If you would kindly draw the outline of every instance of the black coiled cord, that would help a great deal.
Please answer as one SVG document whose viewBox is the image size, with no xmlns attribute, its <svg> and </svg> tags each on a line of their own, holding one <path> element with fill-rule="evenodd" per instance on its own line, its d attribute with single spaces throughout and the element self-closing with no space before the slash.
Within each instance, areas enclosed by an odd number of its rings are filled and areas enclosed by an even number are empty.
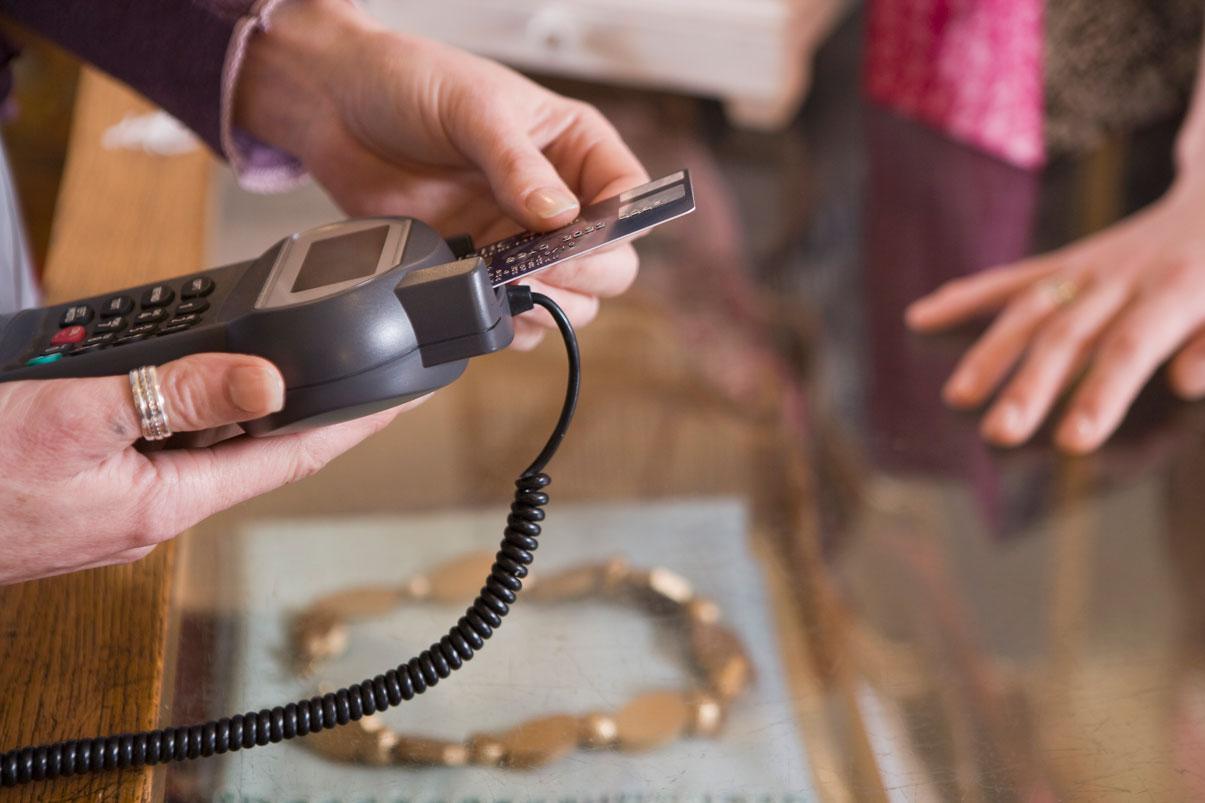
<svg viewBox="0 0 1205 803">
<path fill-rule="evenodd" d="M 554 319 L 567 347 L 569 371 L 568 386 L 558 422 L 542 451 L 516 482 L 516 489 L 502 543 L 481 592 L 447 634 L 418 655 L 383 674 L 334 692 L 286 705 L 194 725 L 15 749 L 0 755 L 0 787 L 118 768 L 161 764 L 251 748 L 329 729 L 396 706 L 433 686 L 469 661 L 499 627 L 520 591 L 540 535 L 550 478 L 543 471 L 564 437 L 574 414 L 580 387 L 580 360 L 576 336 L 566 315 L 554 301 L 523 286 L 507 289 L 514 315 L 538 305 L 546 309 Z"/>
</svg>

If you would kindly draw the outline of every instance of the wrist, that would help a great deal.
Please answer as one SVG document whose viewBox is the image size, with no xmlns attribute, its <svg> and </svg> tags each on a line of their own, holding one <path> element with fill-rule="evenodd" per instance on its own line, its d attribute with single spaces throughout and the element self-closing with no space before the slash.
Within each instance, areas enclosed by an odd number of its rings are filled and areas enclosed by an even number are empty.
<svg viewBox="0 0 1205 803">
<path fill-rule="evenodd" d="M 235 91 L 231 109 L 233 126 L 266 144 L 303 158 L 307 149 L 306 142 L 315 121 L 329 119 L 334 109 L 345 54 L 360 50 L 356 42 L 380 29 L 350 0 L 286 0 L 272 9 L 262 28 L 250 37 Z"/>
</svg>

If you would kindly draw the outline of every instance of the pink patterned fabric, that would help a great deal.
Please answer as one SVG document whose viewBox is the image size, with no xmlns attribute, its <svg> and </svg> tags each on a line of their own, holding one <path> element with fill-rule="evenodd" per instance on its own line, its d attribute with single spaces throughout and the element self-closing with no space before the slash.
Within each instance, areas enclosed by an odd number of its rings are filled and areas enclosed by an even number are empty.
<svg viewBox="0 0 1205 803">
<path fill-rule="evenodd" d="M 1043 0 L 871 0 L 868 13 L 866 83 L 870 98 L 939 129 L 950 136 L 1026 169 L 1044 165 L 1046 156 L 1042 125 L 1044 90 L 1042 66 L 1043 30 Z"/>
</svg>

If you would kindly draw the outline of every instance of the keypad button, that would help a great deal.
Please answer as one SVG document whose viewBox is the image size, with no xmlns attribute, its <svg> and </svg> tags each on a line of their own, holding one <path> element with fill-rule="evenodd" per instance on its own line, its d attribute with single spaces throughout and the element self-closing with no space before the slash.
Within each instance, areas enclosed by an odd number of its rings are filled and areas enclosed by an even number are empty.
<svg viewBox="0 0 1205 803">
<path fill-rule="evenodd" d="M 62 359 L 63 355 L 62 353 L 54 353 L 40 356 L 29 359 L 25 364 L 31 366 L 52 363 Z"/>
<path fill-rule="evenodd" d="M 207 296 L 213 292 L 215 286 L 213 280 L 208 277 L 203 276 L 194 278 L 186 282 L 181 291 L 181 298 L 185 299 L 189 299 Z"/>
<path fill-rule="evenodd" d="M 101 306 L 100 313 L 104 317 L 126 315 L 133 311 L 134 307 L 134 303 L 133 299 L 127 296 L 118 296 L 107 299 Z"/>
<path fill-rule="evenodd" d="M 91 336 L 84 341 L 84 345 L 88 346 L 99 345 L 106 345 L 112 342 L 116 335 L 112 333 L 105 333 Z"/>
<path fill-rule="evenodd" d="M 49 356 L 55 354 L 61 354 L 71 349 L 72 344 L 61 344 L 57 345 L 53 345 L 46 348 L 41 351 L 40 356 Z"/>
<path fill-rule="evenodd" d="M 51 345 L 73 344 L 78 343 L 84 340 L 86 336 L 86 330 L 84 326 L 80 325 L 72 325 L 64 328 L 55 333 L 50 340 Z"/>
<path fill-rule="evenodd" d="M 173 325 L 164 325 L 158 332 L 159 335 L 167 335 L 179 332 L 185 331 L 191 328 L 191 324 L 175 324 Z"/>
<path fill-rule="evenodd" d="M 148 333 L 141 333 L 137 334 L 127 334 L 118 338 L 114 341 L 114 345 L 118 346 L 136 342 L 146 339 L 149 336 Z"/>
<path fill-rule="evenodd" d="M 200 313 L 206 311 L 209 307 L 209 302 L 200 299 L 187 301 L 180 304 L 176 309 L 176 315 Z"/>
<path fill-rule="evenodd" d="M 141 304 L 144 309 L 162 307 L 171 303 L 175 297 L 175 292 L 168 285 L 156 285 L 143 293 L 141 300 Z"/>
<path fill-rule="evenodd" d="M 135 316 L 134 320 L 135 324 L 155 323 L 162 321 L 168 317 L 167 310 L 160 308 L 155 308 L 141 311 Z"/>
<path fill-rule="evenodd" d="M 94 325 L 93 330 L 96 333 L 110 333 L 122 331 L 126 326 L 126 319 L 121 317 L 103 319 Z"/>
<path fill-rule="evenodd" d="M 165 323 L 165 327 L 169 326 L 171 327 L 183 325 L 184 326 L 190 326 L 194 325 L 200 320 L 200 316 L 196 314 L 189 314 L 185 315 L 178 315 L 170 319 Z"/>
<path fill-rule="evenodd" d="M 93 311 L 86 305 L 74 305 L 65 310 L 59 324 L 64 327 L 87 324 L 93 318 Z"/>
</svg>

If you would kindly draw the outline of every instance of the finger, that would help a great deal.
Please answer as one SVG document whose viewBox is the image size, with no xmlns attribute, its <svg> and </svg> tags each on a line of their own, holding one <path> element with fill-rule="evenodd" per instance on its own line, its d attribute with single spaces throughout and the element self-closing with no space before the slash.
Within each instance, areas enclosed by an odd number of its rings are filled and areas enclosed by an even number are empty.
<svg viewBox="0 0 1205 803">
<path fill-rule="evenodd" d="M 584 103 L 577 103 L 571 116 L 572 122 L 546 150 L 550 159 L 568 183 L 577 190 L 580 196 L 591 202 L 609 197 L 647 182 L 649 175 L 614 127 L 595 107 Z"/>
<path fill-rule="evenodd" d="M 1130 405 L 1161 362 L 1167 358 L 1197 323 L 1182 300 L 1180 289 L 1164 288 L 1137 304 L 1119 320 L 1104 337 L 1088 374 L 1075 395 L 1056 434 L 1056 444 L 1071 453 L 1083 453 L 1094 450 L 1116 429 Z"/>
<path fill-rule="evenodd" d="M 280 410 L 284 403 L 285 385 L 280 373 L 269 361 L 248 355 L 214 353 L 190 356 L 164 365 L 157 370 L 165 403 L 164 407 L 170 427 L 177 432 L 194 432 L 212 429 L 256 418 Z"/>
<path fill-rule="evenodd" d="M 253 356 L 215 353 L 189 356 L 160 366 L 157 371 L 169 425 L 174 431 L 187 432 L 219 427 L 260 417 L 281 409 L 285 383 L 272 363 Z M 140 420 L 127 375 L 112 377 L 52 380 L 38 384 L 38 425 L 48 437 L 70 444 L 70 454 L 76 459 L 92 462 L 128 447 L 141 437 Z"/>
<path fill-rule="evenodd" d="M 540 274 L 539 281 L 548 286 L 553 286 L 604 298 L 616 297 L 626 291 L 636 278 L 639 268 L 639 257 L 634 247 L 629 242 L 563 262 Z"/>
<path fill-rule="evenodd" d="M 409 404 L 357 420 L 299 433 L 267 438 L 248 438 L 228 441 L 208 449 L 157 452 L 146 456 L 156 474 L 153 497 L 147 500 L 148 520 L 159 523 L 155 532 L 142 534 L 143 541 L 130 547 L 138 547 L 170 538 L 211 515 L 246 500 L 312 475 L 332 460 L 391 422 Z M 180 505 L 182 499 L 190 501 L 187 506 Z"/>
<path fill-rule="evenodd" d="M 997 445 L 1012 446 L 1028 440 L 1049 412 L 1059 395 L 1073 380 L 1086 361 L 1088 352 L 1106 325 L 1124 304 L 1128 296 L 1124 287 L 1108 284 L 1089 291 L 1070 305 L 1055 313 L 1039 329 L 1020 368 L 984 419 L 982 429 L 984 437 Z"/>
<path fill-rule="evenodd" d="M 591 322 L 597 315 L 600 305 L 598 297 L 550 285 L 538 279 L 534 279 L 528 283 L 532 291 L 549 296 L 562 308 L 575 327 L 580 328 Z M 548 330 L 554 330 L 558 328 L 550 314 L 544 309 L 538 306 L 522 314 L 519 319 L 537 324 Z"/>
<path fill-rule="evenodd" d="M 309 166 L 323 188 L 346 214 L 360 217 L 385 215 L 414 216 L 440 229 L 454 220 L 456 232 L 480 232 L 500 223 L 496 239 L 514 230 L 514 224 L 500 217 L 496 205 L 478 201 L 489 192 L 488 184 L 483 176 L 459 176 L 456 181 L 445 181 L 442 172 L 409 165 L 404 168 L 366 149 L 356 140 L 345 134 L 327 145 L 322 157 Z"/>
<path fill-rule="evenodd" d="M 544 338 L 548 330 L 536 324 L 525 321 L 522 316 L 515 321 L 515 334 L 510 347 L 519 351 L 529 351 L 535 348 Z"/>
<path fill-rule="evenodd" d="M 943 397 L 954 407 L 969 408 L 981 404 L 999 384 L 1016 363 L 1026 348 L 1033 334 L 1059 303 L 1051 294 L 1037 286 L 1016 297 L 962 359 L 943 389 Z"/>
<path fill-rule="evenodd" d="M 466 119 L 451 131 L 457 145 L 486 175 L 495 198 L 508 215 L 528 229 L 540 231 L 568 224 L 578 213 L 580 205 L 577 197 L 537 146 L 526 128 L 516 119 L 510 109 L 499 102 L 464 111 Z"/>
<path fill-rule="evenodd" d="M 162 442 L 163 448 L 174 449 L 193 449 L 210 447 L 220 442 L 244 435 L 244 430 L 235 423 L 217 428 L 193 432 L 175 434 L 166 441 Z"/>
<path fill-rule="evenodd" d="M 974 275 L 947 282 L 935 292 L 912 303 L 905 312 L 906 324 L 914 330 L 927 332 L 943 329 L 996 310 L 1006 305 L 1011 298 L 1030 285 L 1054 272 L 1060 263 L 1047 256 L 1009 266 L 999 267 Z"/>
<path fill-rule="evenodd" d="M 1192 335 L 1170 364 L 1168 378 L 1173 391 L 1183 398 L 1189 400 L 1198 400 L 1205 396 L 1205 328 Z"/>
</svg>

